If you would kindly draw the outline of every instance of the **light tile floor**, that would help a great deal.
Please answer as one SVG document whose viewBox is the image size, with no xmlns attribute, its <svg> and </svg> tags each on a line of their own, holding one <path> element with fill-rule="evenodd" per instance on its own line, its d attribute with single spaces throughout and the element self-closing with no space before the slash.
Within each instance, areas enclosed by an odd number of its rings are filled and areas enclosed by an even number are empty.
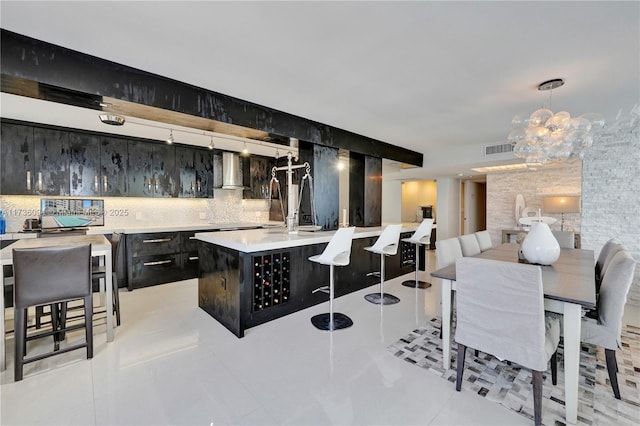
<svg viewBox="0 0 640 426">
<path fill-rule="evenodd" d="M 290 424 L 294 425 L 345 424 L 380 425 L 395 424 L 435 425 L 444 424 L 529 424 L 526 419 L 496 404 L 466 392 L 455 392 L 454 385 L 398 359 L 386 347 L 440 312 L 440 288 L 436 279 L 430 289 L 418 290 L 401 286 L 400 281 L 414 276 L 408 275 L 388 282 L 385 290 L 401 298 L 400 304 L 381 307 L 366 302 L 363 298 L 373 287 L 336 299 L 335 310 L 349 315 L 354 320 L 354 327 L 330 333 L 317 330 L 308 321 L 315 314 L 328 311 L 328 302 L 248 330 L 244 338 L 238 339 L 197 306 L 197 279 L 120 293 L 123 325 L 117 329 L 115 342 L 106 344 L 104 325 L 95 327 L 95 354 L 93 360 L 85 360 L 83 351 L 77 351 L 27 366 L 23 382 L 13 383 L 12 339 L 8 341 L 8 366 L 1 376 L 0 396 L 1 404 L 0 424 L 160 425 L 164 424 L 223 425 L 231 424 L 260 425 Z"/>
</svg>

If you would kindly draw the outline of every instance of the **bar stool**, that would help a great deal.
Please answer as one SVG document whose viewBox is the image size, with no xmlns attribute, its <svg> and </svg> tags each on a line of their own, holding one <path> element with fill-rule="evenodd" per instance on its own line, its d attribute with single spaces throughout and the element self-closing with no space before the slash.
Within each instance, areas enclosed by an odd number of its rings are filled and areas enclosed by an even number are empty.
<svg viewBox="0 0 640 426">
<path fill-rule="evenodd" d="M 368 294 L 364 296 L 367 301 L 376 304 L 386 305 L 398 303 L 401 300 L 395 296 L 385 293 L 384 292 L 384 265 L 386 256 L 392 256 L 397 254 L 399 240 L 402 224 L 394 224 L 386 227 L 373 246 L 365 247 L 366 250 L 380 255 L 381 262 L 380 277 L 380 292 Z"/>
<path fill-rule="evenodd" d="M 355 227 L 347 227 L 338 229 L 322 253 L 308 258 L 311 261 L 330 266 L 330 282 L 329 286 L 320 287 L 312 292 L 313 293 L 320 291 L 329 293 L 330 308 L 330 312 L 316 315 L 311 318 L 311 323 L 318 329 L 330 331 L 347 328 L 353 325 L 353 321 L 347 316 L 341 313 L 333 313 L 334 286 L 334 266 L 347 266 L 350 262 L 350 257 L 352 241 Z"/>
<path fill-rule="evenodd" d="M 14 270 L 15 281 L 14 285 L 15 351 L 15 381 L 22 381 L 24 364 L 36 361 L 59 354 L 86 347 L 87 359 L 93 358 L 91 271 L 91 244 L 71 245 L 13 250 Z M 39 306 L 53 303 L 52 330 L 27 336 L 26 331 L 27 309 L 32 306 Z M 65 312 L 67 301 L 84 299 L 84 323 L 68 327 L 64 327 L 64 319 L 60 327 L 57 313 L 59 304 Z M 34 339 L 54 335 L 54 351 L 26 358 L 26 341 Z M 60 349 L 59 342 L 63 333 L 85 327 L 85 342 Z"/>
<path fill-rule="evenodd" d="M 433 219 L 424 219 L 412 236 L 401 240 L 404 242 L 410 243 L 415 245 L 415 280 L 407 280 L 402 282 L 403 286 L 425 289 L 430 287 L 431 283 L 424 281 L 420 281 L 418 278 L 419 262 L 419 249 L 425 245 L 430 245 L 430 240 L 433 223 Z M 429 258 L 427 253 L 427 272 L 429 269 Z"/>
</svg>

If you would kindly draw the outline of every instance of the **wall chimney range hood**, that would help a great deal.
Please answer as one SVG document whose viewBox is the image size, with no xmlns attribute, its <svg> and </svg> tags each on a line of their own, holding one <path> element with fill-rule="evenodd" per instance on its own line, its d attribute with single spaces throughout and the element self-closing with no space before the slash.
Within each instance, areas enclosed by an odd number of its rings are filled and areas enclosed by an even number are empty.
<svg viewBox="0 0 640 426">
<path fill-rule="evenodd" d="M 232 152 L 223 152 L 222 157 L 222 162 L 223 182 L 222 189 L 246 189 L 243 185 L 242 174 L 240 167 L 240 159 L 238 155 Z"/>
</svg>

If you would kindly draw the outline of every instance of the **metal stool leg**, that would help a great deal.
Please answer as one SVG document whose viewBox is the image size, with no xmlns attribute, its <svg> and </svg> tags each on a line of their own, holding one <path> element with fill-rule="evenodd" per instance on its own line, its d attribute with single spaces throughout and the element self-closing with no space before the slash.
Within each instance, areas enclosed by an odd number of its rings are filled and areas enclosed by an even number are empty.
<svg viewBox="0 0 640 426">
<path fill-rule="evenodd" d="M 384 283 L 385 277 L 384 268 L 385 256 L 380 254 L 381 258 L 380 289 L 380 293 L 373 293 L 365 295 L 364 298 L 368 301 L 375 304 L 387 305 L 399 303 L 400 299 L 390 294 L 384 293 Z"/>
<path fill-rule="evenodd" d="M 353 325 L 353 321 L 347 316 L 341 313 L 334 313 L 333 309 L 334 289 L 334 265 L 330 265 L 330 281 L 329 292 L 330 312 L 316 315 L 311 318 L 312 324 L 318 329 L 331 331 L 341 329 L 347 328 Z"/>
<path fill-rule="evenodd" d="M 402 282 L 402 285 L 408 287 L 424 289 L 431 287 L 431 283 L 424 281 L 418 280 L 419 262 L 419 247 L 423 246 L 419 244 L 415 244 L 415 280 L 406 280 Z M 428 253 L 426 254 L 427 268 L 427 273 L 429 269 L 428 262 Z"/>
</svg>

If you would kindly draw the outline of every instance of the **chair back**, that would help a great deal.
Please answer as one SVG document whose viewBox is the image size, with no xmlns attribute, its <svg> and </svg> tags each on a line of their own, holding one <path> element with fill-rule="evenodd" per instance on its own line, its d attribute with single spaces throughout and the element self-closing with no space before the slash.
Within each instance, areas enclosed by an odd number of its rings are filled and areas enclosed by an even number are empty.
<svg viewBox="0 0 640 426">
<path fill-rule="evenodd" d="M 616 245 L 622 243 L 618 239 L 612 238 L 607 241 L 602 248 L 599 254 L 596 262 L 595 271 L 597 277 L 602 277 L 601 272 L 607 258 L 610 252 Z"/>
<path fill-rule="evenodd" d="M 481 250 L 477 238 L 474 234 L 463 235 L 458 237 L 460 244 L 463 256 L 468 257 L 475 256 L 481 253 Z"/>
<path fill-rule="evenodd" d="M 622 326 L 622 318 L 628 294 L 634 275 L 636 262 L 627 250 L 621 250 L 614 255 L 603 277 L 597 304 L 598 310 L 598 324 L 608 329 L 609 341 L 597 342 L 591 342 L 609 349 L 615 349 L 621 347 L 620 339 Z"/>
<path fill-rule="evenodd" d="M 571 249 L 575 248 L 575 238 L 573 232 L 563 231 L 552 231 L 552 233 L 558 242 L 561 249 L 562 248 L 571 248 Z"/>
<path fill-rule="evenodd" d="M 16 309 L 82 298 L 91 294 L 91 244 L 86 244 L 48 247 L 13 249 L 14 285 L 14 300 Z"/>
<path fill-rule="evenodd" d="M 622 243 L 618 243 L 613 245 L 610 249 L 603 265 L 600 271 L 600 281 L 602 282 L 611 263 L 613 259 L 617 254 L 618 252 L 627 250 Z"/>
<path fill-rule="evenodd" d="M 442 268 L 453 264 L 457 258 L 463 256 L 459 240 L 455 237 L 444 240 L 440 240 L 436 241 L 436 249 L 437 267 Z"/>
<path fill-rule="evenodd" d="M 348 265 L 350 261 L 350 256 L 352 244 L 352 240 L 355 229 L 355 227 L 349 227 L 347 228 L 339 228 L 329 242 L 325 249 L 319 257 L 315 259 L 316 262 L 324 264 L 330 264 L 342 266 Z"/>
<path fill-rule="evenodd" d="M 396 255 L 398 248 L 398 244 L 402 226 L 402 224 L 393 224 L 385 227 L 383 231 L 376 241 L 374 245 L 370 247 L 370 251 L 385 255 Z"/>
<path fill-rule="evenodd" d="M 414 244 L 429 244 L 434 220 L 432 218 L 428 219 L 424 219 L 411 237 L 406 241 L 408 241 Z"/>
<path fill-rule="evenodd" d="M 112 272 L 115 273 L 118 280 L 123 278 L 123 268 L 120 267 L 122 263 L 121 263 L 123 244 L 122 238 L 122 234 L 118 233 L 112 233 L 110 240 L 112 247 Z M 118 284 L 114 281 L 114 286 Z"/>
<path fill-rule="evenodd" d="M 476 239 L 477 237 L 479 247 L 482 252 L 483 252 L 492 248 L 493 246 L 491 238 L 489 231 L 485 230 L 481 231 L 479 231 L 475 233 Z"/>
<path fill-rule="evenodd" d="M 456 299 L 457 321 L 455 337 L 456 342 L 513 362 L 534 370 L 545 371 L 550 356 L 545 349 L 545 328 L 542 274 L 539 266 L 476 258 L 461 257 L 456 260 L 456 274 L 457 290 Z"/>
</svg>

